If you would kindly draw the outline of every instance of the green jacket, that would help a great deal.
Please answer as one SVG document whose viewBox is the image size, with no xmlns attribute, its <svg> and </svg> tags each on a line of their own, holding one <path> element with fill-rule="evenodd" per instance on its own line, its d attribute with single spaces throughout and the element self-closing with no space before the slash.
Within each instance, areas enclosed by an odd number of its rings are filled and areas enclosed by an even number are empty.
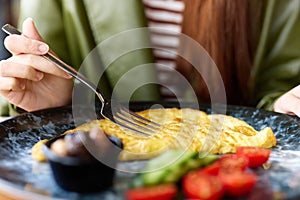
<svg viewBox="0 0 300 200">
<path fill-rule="evenodd" d="M 250 83 L 253 89 L 254 95 L 254 101 L 258 102 L 257 107 L 272 110 L 274 101 L 283 94 L 300 83 L 300 5 L 300 0 L 268 0 L 266 6 L 263 22 L 263 27 L 256 55 L 252 73 L 252 80 Z"/>
<path fill-rule="evenodd" d="M 98 81 L 100 72 L 101 76 L 100 85 L 105 94 L 110 94 L 112 88 L 118 84 L 117 98 L 124 100 L 128 99 L 131 91 L 142 82 L 143 86 L 133 95 L 132 100 L 160 100 L 158 86 L 143 83 L 157 83 L 154 65 L 148 65 L 141 71 L 131 70 L 136 66 L 154 62 L 150 49 L 137 50 L 136 48 L 142 46 L 147 47 L 149 41 L 138 34 L 135 40 L 126 39 L 126 31 L 146 26 L 147 24 L 143 9 L 142 1 L 132 0 L 21 0 L 20 23 L 27 17 L 32 17 L 42 36 L 57 55 L 69 64 L 77 68 L 91 80 Z M 250 85 L 253 90 L 254 97 L 253 102 L 257 103 L 259 108 L 272 109 L 274 100 L 284 93 L 300 83 L 300 0 L 268 0 L 263 18 L 263 25 L 251 78 Z M 0 101 L 1 106 L 0 114 L 12 114 L 12 106 Z M 100 52 L 101 58 L 86 59 L 87 56 L 96 51 Z M 96 67 L 102 71 L 96 73 L 85 66 Z M 122 78 L 122 85 L 117 81 Z M 100 48 L 95 49 L 97 43 Z M 105 74 L 101 74 L 105 68 Z M 122 38 L 118 36 L 122 33 Z"/>
</svg>

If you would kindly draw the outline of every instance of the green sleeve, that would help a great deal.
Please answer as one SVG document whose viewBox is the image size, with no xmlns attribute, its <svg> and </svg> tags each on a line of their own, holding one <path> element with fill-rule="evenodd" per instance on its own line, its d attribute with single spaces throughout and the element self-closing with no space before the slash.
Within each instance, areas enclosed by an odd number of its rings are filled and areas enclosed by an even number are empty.
<svg viewBox="0 0 300 200">
<path fill-rule="evenodd" d="M 8 102 L 4 97 L 0 95 L 0 116 L 14 116 L 19 114 L 25 111 L 23 111 L 23 110 L 9 103 Z"/>
<path fill-rule="evenodd" d="M 254 64 L 252 76 L 254 82 L 253 93 L 256 104 L 257 102 L 257 107 L 265 109 L 272 110 L 273 108 L 274 101 L 284 93 L 288 91 L 300 83 L 300 5 L 300 0 L 273 0 L 271 1 L 266 1 L 266 8 L 264 16 L 262 31 Z"/>
<path fill-rule="evenodd" d="M 158 85 L 152 84 L 158 82 L 154 62 L 153 52 L 150 48 L 149 29 L 145 30 L 147 23 L 142 1 L 132 0 L 121 1 L 119 0 L 83 0 L 87 11 L 88 17 L 97 46 L 103 61 L 106 74 L 114 93 L 115 97 L 124 101 L 128 100 L 137 101 L 151 101 L 160 100 L 160 95 Z"/>
<path fill-rule="evenodd" d="M 9 105 L 5 98 L 0 95 L 0 116 L 8 116 L 9 114 L 9 109 L 8 105 Z"/>
</svg>

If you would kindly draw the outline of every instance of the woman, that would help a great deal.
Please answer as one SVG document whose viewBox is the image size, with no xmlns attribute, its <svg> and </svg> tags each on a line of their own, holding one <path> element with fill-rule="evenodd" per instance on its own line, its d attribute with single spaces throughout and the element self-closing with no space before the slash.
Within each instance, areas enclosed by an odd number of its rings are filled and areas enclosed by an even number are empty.
<svg viewBox="0 0 300 200">
<path fill-rule="evenodd" d="M 300 31 L 300 16 L 298 12 L 300 5 L 299 0 L 273 1 L 233 0 L 229 1 L 207 0 L 185 0 L 183 13 L 182 32 L 199 42 L 210 54 L 218 67 L 223 79 L 228 101 L 231 104 L 255 105 L 259 107 L 285 113 L 300 115 L 298 93 L 300 89 L 296 87 L 300 80 L 300 41 L 297 37 Z M 28 111 L 57 106 L 65 105 L 71 102 L 73 82 L 70 77 L 43 58 L 39 56 L 49 51 L 49 46 L 36 40 L 42 41 L 42 37 L 38 33 L 39 31 L 53 51 L 63 60 L 78 69 L 85 58 L 95 46 L 111 36 L 123 31 L 147 26 L 143 3 L 139 1 L 107 1 L 103 0 L 87 1 L 55 1 L 49 0 L 43 1 L 34 0 L 21 2 L 21 16 L 20 21 L 29 16 L 33 18 L 37 25 L 38 31 L 30 19 L 25 20 L 23 24 L 23 34 L 27 37 L 19 36 L 8 36 L 4 42 L 8 50 L 14 55 L 0 64 L 0 86 L 1 94 L 12 104 Z M 146 49 L 129 54 L 130 58 L 125 58 L 106 71 L 100 85 L 106 94 L 111 94 L 111 90 L 120 78 L 134 66 L 152 62 L 153 56 L 151 52 Z M 204 83 L 200 75 L 195 75 L 195 69 L 178 56 L 176 63 L 178 70 L 182 72 L 192 84 L 200 100 L 209 101 L 206 84 L 214 84 L 213 78 L 209 83 Z M 157 86 L 149 84 L 140 89 L 133 96 L 133 100 L 156 100 L 160 98 Z M 141 74 L 137 75 L 146 82 L 152 83 L 156 81 L 155 70 L 153 65 Z M 112 42 L 109 47 L 100 53 L 102 62 L 124 43 Z M 195 57 L 184 45 L 179 46 L 179 54 Z M 125 91 L 137 77 L 128 77 L 128 85 L 124 85 Z M 214 77 L 209 69 L 202 75 Z"/>
</svg>

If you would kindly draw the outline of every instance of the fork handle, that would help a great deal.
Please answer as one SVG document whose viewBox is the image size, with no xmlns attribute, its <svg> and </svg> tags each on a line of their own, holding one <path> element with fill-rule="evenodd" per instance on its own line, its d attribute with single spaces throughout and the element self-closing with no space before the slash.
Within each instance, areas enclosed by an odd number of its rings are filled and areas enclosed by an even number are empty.
<svg viewBox="0 0 300 200">
<path fill-rule="evenodd" d="M 43 55 L 41 55 L 53 63 L 58 67 L 69 74 L 73 77 L 81 82 L 87 86 L 96 93 L 102 103 L 106 103 L 106 101 L 103 95 L 95 84 L 90 81 L 84 76 L 78 72 L 73 68 L 58 58 L 54 55 L 51 53 L 49 52 Z M 3 31 L 10 35 L 15 34 L 20 35 L 23 34 L 19 31 L 13 26 L 9 24 L 5 24 L 2 28 Z"/>
</svg>

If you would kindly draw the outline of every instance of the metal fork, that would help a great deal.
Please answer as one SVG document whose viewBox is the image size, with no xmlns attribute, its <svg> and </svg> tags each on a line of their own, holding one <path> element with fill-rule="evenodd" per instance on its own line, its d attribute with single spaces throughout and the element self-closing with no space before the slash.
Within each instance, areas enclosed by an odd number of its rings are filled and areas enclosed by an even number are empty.
<svg viewBox="0 0 300 200">
<path fill-rule="evenodd" d="M 102 104 L 101 108 L 100 113 L 104 118 L 108 119 L 117 124 L 136 133 L 141 134 L 145 136 L 149 136 L 157 132 L 160 127 L 158 123 L 154 122 L 135 113 L 123 106 L 115 100 L 107 100 L 103 95 L 98 87 L 90 81 L 84 76 L 78 72 L 73 68 L 65 63 L 54 55 L 49 52 L 42 56 L 55 64 L 55 65 L 69 74 L 91 89 L 98 97 Z M 22 35 L 16 28 L 9 24 L 7 24 L 2 27 L 2 30 L 8 34 L 13 34 Z"/>
</svg>

